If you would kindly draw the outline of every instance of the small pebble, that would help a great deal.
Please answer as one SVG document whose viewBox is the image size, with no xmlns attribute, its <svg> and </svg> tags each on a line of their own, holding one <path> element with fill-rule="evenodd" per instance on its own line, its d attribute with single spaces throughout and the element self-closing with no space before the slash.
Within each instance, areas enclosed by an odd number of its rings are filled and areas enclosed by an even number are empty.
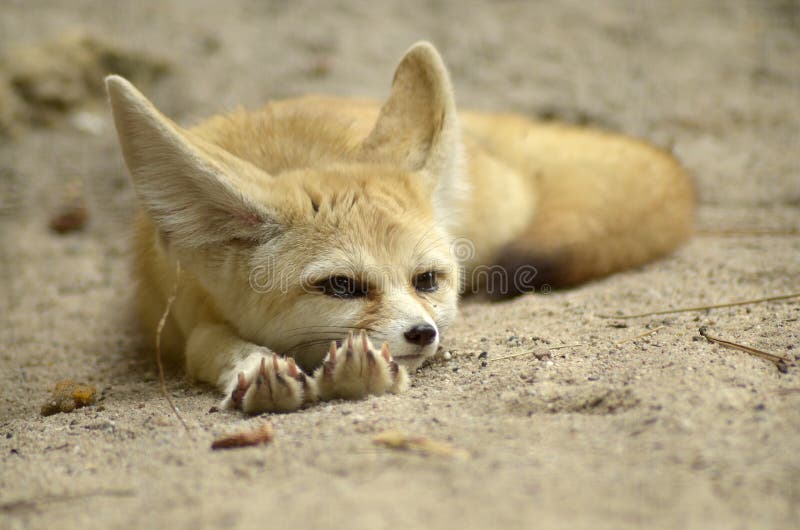
<svg viewBox="0 0 800 530">
<path fill-rule="evenodd" d="M 446 360 L 451 360 L 452 356 L 451 352 L 449 351 L 445 351 L 443 354 L 443 359 Z"/>
<path fill-rule="evenodd" d="M 88 218 L 88 213 L 86 208 L 81 201 L 76 203 L 64 206 L 50 219 L 49 226 L 52 231 L 58 234 L 65 234 L 82 230 L 84 227 Z"/>
<path fill-rule="evenodd" d="M 487 351 L 483 351 L 479 354 L 478 359 L 485 359 L 488 357 L 488 353 Z"/>
</svg>

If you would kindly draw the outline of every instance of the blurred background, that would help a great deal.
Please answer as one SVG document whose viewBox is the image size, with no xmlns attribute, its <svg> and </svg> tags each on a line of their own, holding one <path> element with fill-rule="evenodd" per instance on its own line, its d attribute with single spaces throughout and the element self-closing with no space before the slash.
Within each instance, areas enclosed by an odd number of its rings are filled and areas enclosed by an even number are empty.
<svg viewBox="0 0 800 530">
<path fill-rule="evenodd" d="M 108 71 L 129 76 L 167 114 L 184 125 L 240 105 L 252 109 L 271 99 L 312 92 L 380 98 L 386 94 L 394 65 L 405 49 L 418 39 L 429 39 L 440 49 L 452 73 L 461 107 L 515 111 L 546 119 L 559 119 L 607 128 L 645 138 L 674 151 L 696 176 L 703 203 L 710 206 L 797 205 L 800 201 L 797 148 L 800 94 L 800 4 L 795 0 L 672 0 L 450 1 L 230 1 L 146 0 L 135 2 L 2 0 L 0 15 L 0 120 L 2 208 L 7 217 L 39 223 L 59 205 L 58 185 L 80 180 L 92 218 L 86 227 L 96 235 L 117 229 L 130 213 L 130 196 L 115 146 L 101 80 Z"/>
</svg>

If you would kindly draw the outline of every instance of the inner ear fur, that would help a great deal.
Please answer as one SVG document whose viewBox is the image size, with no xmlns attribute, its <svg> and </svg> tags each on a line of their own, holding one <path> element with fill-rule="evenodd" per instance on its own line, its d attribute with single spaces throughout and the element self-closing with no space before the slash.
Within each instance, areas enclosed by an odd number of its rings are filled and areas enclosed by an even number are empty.
<svg viewBox="0 0 800 530">
<path fill-rule="evenodd" d="M 194 247 L 234 240 L 259 240 L 275 229 L 274 218 L 266 207 L 266 192 L 263 184 L 270 179 L 266 173 L 220 148 L 193 136 L 161 114 L 131 83 L 119 76 L 110 76 L 105 80 L 121 148 L 139 202 L 165 235 L 177 245 Z"/>
</svg>

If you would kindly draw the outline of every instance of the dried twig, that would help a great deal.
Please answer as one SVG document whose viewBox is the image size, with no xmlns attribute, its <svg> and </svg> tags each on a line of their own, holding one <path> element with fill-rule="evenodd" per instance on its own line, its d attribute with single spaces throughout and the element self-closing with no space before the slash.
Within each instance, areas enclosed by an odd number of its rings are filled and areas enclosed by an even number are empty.
<svg viewBox="0 0 800 530">
<path fill-rule="evenodd" d="M 663 324 L 646 332 L 614 343 L 615 346 L 619 346 L 625 343 L 646 337 L 657 332 L 665 327 Z M 498 357 L 486 359 L 486 361 L 498 361 L 532 354 L 536 356 L 536 352 L 530 351 L 526 351 Z M 542 348 L 542 350 L 554 350 L 586 346 L 588 343 L 579 343 L 577 344 L 565 345 L 547 348 Z"/>
<path fill-rule="evenodd" d="M 769 361 L 773 363 L 781 373 L 786 373 L 789 366 L 794 364 L 791 359 L 753 348 L 748 346 L 742 345 L 710 336 L 706 326 L 701 326 L 699 330 L 700 335 L 707 339 L 708 341 L 719 344 L 725 347 L 742 351 Z"/>
<path fill-rule="evenodd" d="M 536 352 L 530 351 L 526 351 L 517 353 L 503 356 L 495 358 L 489 358 L 485 361 L 498 361 L 521 356 L 530 355 L 536 355 Z M 576 344 L 566 345 L 551 347 L 546 347 L 540 349 L 544 350 L 555 350 L 578 347 L 585 346 L 587 343 L 580 343 Z"/>
<path fill-rule="evenodd" d="M 634 341 L 648 336 L 656 333 L 667 326 L 661 325 L 657 327 L 652 329 L 651 329 L 644 333 L 631 337 L 622 340 L 615 343 L 616 346 L 619 346 L 625 343 Z"/>
<path fill-rule="evenodd" d="M 175 281 L 172 292 L 169 297 L 163 314 L 157 326 L 156 339 L 156 359 L 158 367 L 162 394 L 167 401 L 176 416 L 188 434 L 191 435 L 189 428 L 177 408 L 174 404 L 169 395 L 166 386 L 160 346 L 162 332 L 169 314 L 172 306 L 177 296 L 181 270 L 179 261 L 176 261 L 176 268 Z"/>
<path fill-rule="evenodd" d="M 597 315 L 602 318 L 615 319 L 630 319 L 644 317 L 686 312 L 700 311 L 712 309 L 732 307 L 767 302 L 791 299 L 800 297 L 800 293 L 794 293 L 792 294 L 756 299 L 711 305 L 681 308 L 677 308 L 627 315 Z"/>
<path fill-rule="evenodd" d="M 68 502 L 90 497 L 107 496 L 121 497 L 134 495 L 134 491 L 127 489 L 98 489 L 81 492 L 58 494 L 51 494 L 39 495 L 34 499 L 22 499 L 8 502 L 0 503 L 0 512 L 10 513 L 19 512 L 32 511 L 37 509 L 39 505 L 61 502 Z"/>
<path fill-rule="evenodd" d="M 800 388 L 796 387 L 791 387 L 793 388 L 782 388 L 773 390 L 772 393 L 774 393 L 780 395 L 788 395 L 793 394 L 800 393 Z"/>
</svg>

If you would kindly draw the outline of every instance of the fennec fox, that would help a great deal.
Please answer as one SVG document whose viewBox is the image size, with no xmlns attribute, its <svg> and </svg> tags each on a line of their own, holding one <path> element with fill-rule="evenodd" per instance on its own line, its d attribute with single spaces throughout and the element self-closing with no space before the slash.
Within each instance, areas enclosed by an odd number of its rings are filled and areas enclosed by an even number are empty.
<svg viewBox="0 0 800 530">
<path fill-rule="evenodd" d="M 436 48 L 423 41 L 410 48 L 397 67 L 388 98 L 384 104 L 316 96 L 272 102 L 261 110 L 214 117 L 187 131 L 165 117 L 123 77 L 108 76 L 107 87 L 121 147 L 141 209 L 136 225 L 135 271 L 141 316 L 154 332 L 177 279 L 178 292 L 161 339 L 165 352 L 184 357 L 189 376 L 215 385 L 225 393 L 225 406 L 251 413 L 294 410 L 321 399 L 350 398 L 401 392 L 407 385 L 407 373 L 437 351 L 441 335 L 455 318 L 459 292 L 480 291 L 497 298 L 509 297 L 544 285 L 568 286 L 643 263 L 669 252 L 690 234 L 694 198 L 688 176 L 671 156 L 643 142 L 613 134 L 565 125 L 536 123 L 519 116 L 457 112 L 450 77 Z"/>
</svg>

